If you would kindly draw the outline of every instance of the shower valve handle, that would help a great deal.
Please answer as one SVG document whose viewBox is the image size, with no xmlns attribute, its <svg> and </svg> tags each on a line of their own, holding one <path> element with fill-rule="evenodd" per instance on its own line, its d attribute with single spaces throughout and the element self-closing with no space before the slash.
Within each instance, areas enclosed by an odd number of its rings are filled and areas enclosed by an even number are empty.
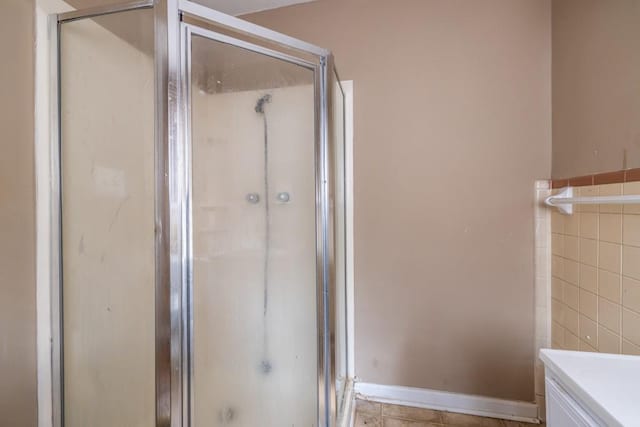
<svg viewBox="0 0 640 427">
<path fill-rule="evenodd" d="M 277 194 L 277 201 L 283 203 L 288 203 L 290 200 L 290 194 L 287 192 L 281 192 Z"/>
<path fill-rule="evenodd" d="M 252 204 L 256 204 L 259 203 L 260 199 L 260 197 L 258 193 L 248 193 L 246 196 L 247 203 L 248 202 Z"/>
</svg>

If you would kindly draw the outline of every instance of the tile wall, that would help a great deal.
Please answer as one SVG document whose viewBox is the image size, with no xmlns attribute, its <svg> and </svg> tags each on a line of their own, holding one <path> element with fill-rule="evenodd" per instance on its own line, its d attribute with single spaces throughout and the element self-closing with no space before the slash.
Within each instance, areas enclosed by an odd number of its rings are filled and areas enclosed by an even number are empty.
<svg viewBox="0 0 640 427">
<path fill-rule="evenodd" d="M 565 216 L 554 209 L 551 214 L 551 310 L 552 314 L 551 331 L 552 347 L 562 349 L 640 355 L 640 205 L 584 205 L 576 207 L 574 214 Z M 578 196 L 608 196 L 626 194 L 640 194 L 640 182 L 630 182 L 574 187 Z"/>
</svg>

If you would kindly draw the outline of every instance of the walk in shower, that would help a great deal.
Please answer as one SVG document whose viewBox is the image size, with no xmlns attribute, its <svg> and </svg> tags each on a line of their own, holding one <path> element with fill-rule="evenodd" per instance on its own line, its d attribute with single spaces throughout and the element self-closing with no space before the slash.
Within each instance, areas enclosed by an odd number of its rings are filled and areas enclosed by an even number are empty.
<svg viewBox="0 0 640 427">
<path fill-rule="evenodd" d="M 344 96 L 329 51 L 184 0 L 152 0 L 64 13 L 53 17 L 52 43 L 55 51 L 52 162 L 52 305 L 53 425 L 61 427 L 156 426 L 330 427 L 336 425 L 348 403 L 345 393 L 348 384 L 346 262 Z"/>
</svg>

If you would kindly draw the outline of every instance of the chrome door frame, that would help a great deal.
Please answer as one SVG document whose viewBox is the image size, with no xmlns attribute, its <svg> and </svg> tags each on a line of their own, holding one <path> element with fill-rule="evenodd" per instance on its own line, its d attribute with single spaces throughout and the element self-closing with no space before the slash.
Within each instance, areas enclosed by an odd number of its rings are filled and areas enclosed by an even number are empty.
<svg viewBox="0 0 640 427">
<path fill-rule="evenodd" d="M 52 55 L 51 80 L 53 93 L 51 113 L 52 137 L 50 189 L 52 193 L 51 282 L 52 299 L 51 346 L 53 417 L 52 426 L 64 427 L 64 411 L 62 302 L 60 124 L 60 25 L 77 20 L 147 8 L 154 8 L 155 68 L 155 245 L 156 427 L 190 427 L 193 410 L 190 397 L 190 388 L 192 372 L 191 350 L 193 342 L 191 313 L 192 257 L 190 131 L 189 78 L 187 41 L 193 33 L 206 33 L 206 37 L 314 69 L 316 210 L 316 274 L 318 361 L 318 427 L 334 427 L 336 414 L 335 392 L 335 320 L 334 305 L 335 285 L 333 209 L 333 150 L 329 129 L 331 86 L 333 79 L 333 58 L 330 51 L 283 34 L 213 10 L 188 0 L 140 0 L 122 4 L 98 7 L 51 15 L 51 33 Z M 238 34 L 237 39 L 191 24 L 181 24 L 183 15 Z M 282 47 L 289 52 L 298 52 L 314 58 L 313 63 L 308 59 L 242 40 L 243 36 Z"/>
</svg>

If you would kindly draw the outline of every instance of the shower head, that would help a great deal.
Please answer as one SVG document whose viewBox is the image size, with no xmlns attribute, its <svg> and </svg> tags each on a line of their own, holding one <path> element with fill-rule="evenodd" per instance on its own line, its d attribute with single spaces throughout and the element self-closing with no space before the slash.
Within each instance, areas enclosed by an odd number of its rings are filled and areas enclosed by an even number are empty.
<svg viewBox="0 0 640 427">
<path fill-rule="evenodd" d="M 271 94 L 267 94 L 258 99 L 258 100 L 255 107 L 255 110 L 257 113 L 264 114 L 264 104 L 267 103 L 271 102 Z"/>
</svg>

